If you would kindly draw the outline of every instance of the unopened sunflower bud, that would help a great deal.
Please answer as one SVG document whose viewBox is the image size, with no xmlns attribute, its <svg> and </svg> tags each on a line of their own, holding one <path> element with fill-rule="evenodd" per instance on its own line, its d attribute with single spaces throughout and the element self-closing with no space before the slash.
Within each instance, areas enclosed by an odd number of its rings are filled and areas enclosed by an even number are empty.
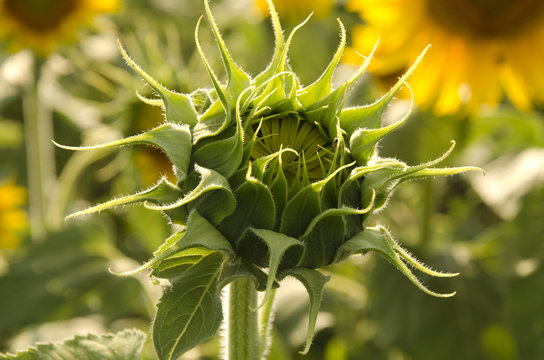
<svg viewBox="0 0 544 360">
<path fill-rule="evenodd" d="M 176 185 L 164 180 L 146 191 L 78 212 L 83 215 L 123 204 L 139 202 L 151 209 L 164 212 L 173 224 L 180 224 L 185 227 L 166 241 L 149 262 L 136 270 L 151 268 L 154 276 L 170 279 L 173 284 L 189 286 L 186 277 L 198 267 L 187 259 L 197 259 L 206 283 L 195 289 L 196 293 L 213 288 L 213 294 L 203 293 L 202 298 L 210 297 L 210 308 L 218 301 L 218 289 L 241 275 L 254 278 L 258 289 L 266 291 L 265 299 L 281 278 L 291 274 L 305 285 L 311 297 L 310 320 L 306 352 L 311 341 L 323 286 L 327 279 L 314 269 L 340 261 L 353 254 L 379 253 L 393 264 L 417 286 L 428 294 L 443 297 L 454 295 L 435 293 L 420 283 L 406 264 L 433 276 L 452 276 L 456 274 L 436 272 L 421 264 L 395 242 L 384 227 L 364 227 L 374 212 L 383 208 L 395 187 L 404 181 L 419 178 L 454 174 L 476 169 L 471 167 L 437 169 L 433 167 L 450 153 L 426 164 L 409 166 L 397 160 L 379 158 L 376 151 L 377 142 L 407 120 L 409 113 L 396 123 L 382 128 L 381 119 L 383 111 L 413 71 L 420 58 L 387 94 L 371 105 L 344 108 L 346 95 L 369 64 L 373 51 L 351 79 L 332 89 L 332 76 L 345 47 L 345 29 L 340 21 L 340 45 L 332 60 L 321 76 L 311 85 L 303 86 L 287 64 L 287 52 L 294 34 L 304 23 L 298 25 L 285 41 L 278 18 L 270 0 L 269 4 L 275 35 L 275 52 L 269 66 L 254 79 L 236 65 L 226 47 L 206 1 L 204 1 L 207 15 L 226 70 L 226 84 L 221 83 L 210 67 L 198 42 L 198 24 L 195 35 L 198 50 L 205 64 L 213 85 L 213 89 L 200 89 L 188 95 L 176 93 L 161 86 L 121 50 L 129 65 L 149 83 L 161 98 L 145 102 L 165 106 L 166 123 L 144 134 L 94 147 L 98 148 L 142 143 L 157 146 L 170 158 L 178 177 Z M 166 326 L 164 322 L 168 304 L 174 304 L 174 290 L 163 295 L 154 326 L 156 347 L 161 358 L 165 353 L 178 355 L 210 336 L 217 330 L 219 318 L 208 320 L 206 331 L 198 330 L 198 339 L 163 343 L 165 327 L 186 328 L 197 327 L 189 319 L 181 317 Z"/>
</svg>

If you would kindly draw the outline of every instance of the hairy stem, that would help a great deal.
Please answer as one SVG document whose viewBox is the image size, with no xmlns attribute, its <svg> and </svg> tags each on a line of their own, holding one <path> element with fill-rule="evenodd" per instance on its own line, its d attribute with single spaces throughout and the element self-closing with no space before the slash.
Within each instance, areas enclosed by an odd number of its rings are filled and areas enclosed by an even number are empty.
<svg viewBox="0 0 544 360">
<path fill-rule="evenodd" d="M 251 279 L 245 278 L 235 279 L 230 285 L 228 303 L 227 334 L 227 339 L 226 360 L 260 360 L 260 352 L 261 348 L 259 338 L 259 333 L 257 303 L 258 298 L 254 283 Z"/>
<path fill-rule="evenodd" d="M 261 359 L 265 359 L 268 354 L 271 345 L 272 337 L 272 326 L 274 318 L 274 306 L 275 290 L 272 290 L 271 295 L 268 300 L 263 306 L 260 310 L 259 315 L 259 323 L 260 345 L 260 355 Z"/>
</svg>

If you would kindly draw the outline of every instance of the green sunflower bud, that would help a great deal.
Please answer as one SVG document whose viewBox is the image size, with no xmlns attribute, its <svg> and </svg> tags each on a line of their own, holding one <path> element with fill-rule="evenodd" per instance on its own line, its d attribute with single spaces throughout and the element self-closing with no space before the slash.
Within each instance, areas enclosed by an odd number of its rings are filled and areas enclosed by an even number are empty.
<svg viewBox="0 0 544 360">
<path fill-rule="evenodd" d="M 394 189 L 405 180 L 455 174 L 476 168 L 435 168 L 451 151 L 429 163 L 411 166 L 397 160 L 379 158 L 376 149 L 377 142 L 407 120 L 409 113 L 396 123 L 382 128 L 381 118 L 385 108 L 413 72 L 421 57 L 415 63 L 388 93 L 371 105 L 343 108 L 346 95 L 369 64 L 372 54 L 353 77 L 337 88 L 332 88 L 332 75 L 342 55 L 345 44 L 345 29 L 340 21 L 340 44 L 330 64 L 313 84 L 303 87 L 287 63 L 287 53 L 294 34 L 304 23 L 296 27 L 285 42 L 276 11 L 269 0 L 275 36 L 275 50 L 272 61 L 262 73 L 252 78 L 233 62 L 205 0 L 205 10 L 227 73 L 226 84 L 221 83 L 210 67 L 198 41 L 198 24 L 195 33 L 196 44 L 213 84 L 213 89 L 199 89 L 190 94 L 179 94 L 160 85 L 121 50 L 127 62 L 159 95 L 161 99 L 143 99 L 146 103 L 164 106 L 167 123 L 146 133 L 130 138 L 88 148 L 69 148 L 77 150 L 140 144 L 155 145 L 169 157 L 177 175 L 177 184 L 172 184 L 164 179 L 150 189 L 78 212 L 74 215 L 88 214 L 121 205 L 139 203 L 150 209 L 163 212 L 173 224 L 182 225 L 155 253 L 151 260 L 135 271 L 151 268 L 153 276 L 170 280 L 171 286 L 159 303 L 153 330 L 155 346 L 160 358 L 174 358 L 215 334 L 221 320 L 219 290 L 237 277 L 252 277 L 258 290 L 265 291 L 264 303 L 279 280 L 289 275 L 301 281 L 310 295 L 310 319 L 306 352 L 310 345 L 323 287 L 327 278 L 314 269 L 340 261 L 354 254 L 377 253 L 388 260 L 419 288 L 431 295 L 445 297 L 453 295 L 436 293 L 422 285 L 407 265 L 433 276 L 448 277 L 456 274 L 436 272 L 421 264 L 399 245 L 383 227 L 365 227 L 373 214 L 385 206 Z M 167 319 L 167 315 L 175 306 L 180 316 Z"/>
</svg>

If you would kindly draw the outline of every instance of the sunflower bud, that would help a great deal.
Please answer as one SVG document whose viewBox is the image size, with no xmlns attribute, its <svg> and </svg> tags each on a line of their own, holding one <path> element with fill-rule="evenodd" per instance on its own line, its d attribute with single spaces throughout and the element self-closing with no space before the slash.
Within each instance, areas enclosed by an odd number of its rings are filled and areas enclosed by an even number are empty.
<svg viewBox="0 0 544 360">
<path fill-rule="evenodd" d="M 311 85 L 303 87 L 287 63 L 287 53 L 294 34 L 304 23 L 296 27 L 285 41 L 274 6 L 269 2 L 275 35 L 275 50 L 272 61 L 264 71 L 253 78 L 236 65 L 226 47 L 206 1 L 204 1 L 207 16 L 226 70 L 227 84 L 221 83 L 210 67 L 198 41 L 199 20 L 195 33 L 196 43 L 213 85 L 213 89 L 201 89 L 189 94 L 181 94 L 164 88 L 145 72 L 120 48 L 127 62 L 159 95 L 161 99 L 142 99 L 150 104 L 164 106 L 166 123 L 144 134 L 89 148 L 72 148 L 76 150 L 116 147 L 132 144 L 155 145 L 169 157 L 177 176 L 177 183 L 173 184 L 164 179 L 150 189 L 78 212 L 72 216 L 91 213 L 122 205 L 140 203 L 150 209 L 163 212 L 178 229 L 155 253 L 154 258 L 135 271 L 151 267 L 153 276 L 169 279 L 174 290 L 165 293 L 159 305 L 154 331 L 155 344 L 161 358 L 165 353 L 178 355 L 214 334 L 221 318 L 206 319 L 207 324 L 191 324 L 193 317 L 170 320 L 166 326 L 165 315 L 177 296 L 184 296 L 192 286 L 212 310 L 220 301 L 216 291 L 240 275 L 254 278 L 258 290 L 265 290 L 265 298 L 283 277 L 290 275 L 300 280 L 309 292 L 311 304 L 307 349 L 312 338 L 322 288 L 327 279 L 315 269 L 340 261 L 354 254 L 377 253 L 387 259 L 423 291 L 434 296 L 452 296 L 433 292 L 419 282 L 407 265 L 434 276 L 451 276 L 455 275 L 436 272 L 419 263 L 395 241 L 384 227 L 365 227 L 373 213 L 383 208 L 395 188 L 406 180 L 460 173 L 474 168 L 435 168 L 450 152 L 429 163 L 411 166 L 397 160 L 380 158 L 375 150 L 379 140 L 403 124 L 409 114 L 390 126 L 381 127 L 381 117 L 386 107 L 413 71 L 420 58 L 387 94 L 371 105 L 343 108 L 347 94 L 368 65 L 374 52 L 348 81 L 333 90 L 331 79 L 345 47 L 345 29 L 340 21 L 340 44 L 332 60 L 321 76 Z M 165 327 L 173 332 L 197 328 L 199 335 L 186 336 L 185 341 L 166 341 Z M 204 283 L 197 286 L 190 276 L 196 271 Z"/>
</svg>

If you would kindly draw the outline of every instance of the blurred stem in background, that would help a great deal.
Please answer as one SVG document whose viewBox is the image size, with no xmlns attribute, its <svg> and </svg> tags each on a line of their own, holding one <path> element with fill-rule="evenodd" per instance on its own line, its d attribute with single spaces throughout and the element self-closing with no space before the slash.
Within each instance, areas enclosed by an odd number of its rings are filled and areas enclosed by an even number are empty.
<svg viewBox="0 0 544 360">
<path fill-rule="evenodd" d="M 50 228 L 50 222 L 47 215 L 50 201 L 50 195 L 56 187 L 55 162 L 53 145 L 51 141 L 53 137 L 53 126 L 51 106 L 45 94 L 47 90 L 47 83 L 41 78 L 46 61 L 35 56 L 32 79 L 23 89 L 23 115 L 24 119 L 28 185 L 29 189 L 29 211 L 31 238 L 34 242 L 42 241 Z"/>
<path fill-rule="evenodd" d="M 428 252 L 432 241 L 432 231 L 431 216 L 434 212 L 435 202 L 435 193 L 433 184 L 431 179 L 425 179 L 422 188 L 421 186 L 423 203 L 422 212 L 421 237 L 421 247 L 423 251 Z"/>
</svg>

